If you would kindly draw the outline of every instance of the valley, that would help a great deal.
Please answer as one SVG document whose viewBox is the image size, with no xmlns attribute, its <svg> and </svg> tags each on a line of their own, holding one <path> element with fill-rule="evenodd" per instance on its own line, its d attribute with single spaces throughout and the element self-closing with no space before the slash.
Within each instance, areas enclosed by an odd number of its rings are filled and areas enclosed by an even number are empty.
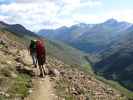
<svg viewBox="0 0 133 100">
<path fill-rule="evenodd" d="M 116 81 L 124 87 L 132 91 L 133 85 L 132 86 L 133 81 L 132 78 L 133 72 L 132 68 L 133 66 L 132 55 L 133 39 L 132 41 L 133 35 L 133 28 L 131 23 L 125 22 L 118 22 L 118 21 L 114 19 L 110 19 L 100 24 L 83 24 L 83 23 L 71 26 L 72 27 L 63 27 L 53 30 L 45 30 L 45 29 L 38 32 L 38 34 L 47 38 L 51 40 L 58 40 L 71 46 L 83 52 L 84 54 L 83 58 L 85 57 L 89 63 L 93 66 L 92 69 L 96 74 L 102 76 L 108 80 Z"/>
</svg>

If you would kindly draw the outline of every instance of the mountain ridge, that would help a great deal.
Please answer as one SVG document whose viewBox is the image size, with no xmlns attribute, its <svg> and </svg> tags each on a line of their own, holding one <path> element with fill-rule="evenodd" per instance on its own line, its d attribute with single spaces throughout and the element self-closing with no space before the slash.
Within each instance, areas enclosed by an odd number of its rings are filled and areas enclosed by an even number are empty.
<svg viewBox="0 0 133 100">
<path fill-rule="evenodd" d="M 111 42 L 115 40 L 113 39 L 117 40 L 117 38 L 114 38 L 125 33 L 125 32 L 122 31 L 126 31 L 130 26 L 131 28 L 132 24 L 125 22 L 118 22 L 118 21 L 114 19 L 110 19 L 102 23 L 98 24 L 83 24 L 83 22 L 80 26 L 80 24 L 72 25 L 71 27 L 67 27 L 63 28 L 63 27 L 57 29 L 51 30 L 42 30 L 38 32 L 38 34 L 52 40 L 59 40 L 73 46 L 74 47 L 83 51 L 87 53 L 92 53 L 92 52 L 96 53 L 105 49 L 104 47 L 111 43 Z M 91 45 L 91 48 L 87 48 L 87 45 Z"/>
</svg>

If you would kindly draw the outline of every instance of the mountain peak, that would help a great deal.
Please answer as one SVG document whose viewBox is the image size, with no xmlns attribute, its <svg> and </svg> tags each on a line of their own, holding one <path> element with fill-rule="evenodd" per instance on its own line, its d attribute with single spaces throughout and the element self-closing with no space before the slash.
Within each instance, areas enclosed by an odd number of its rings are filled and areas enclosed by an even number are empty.
<svg viewBox="0 0 133 100">
<path fill-rule="evenodd" d="M 0 27 L 3 28 L 7 27 L 9 25 L 4 22 L 0 21 Z"/>
<path fill-rule="evenodd" d="M 14 24 L 10 26 L 23 30 L 27 29 L 25 27 L 19 24 Z"/>
<path fill-rule="evenodd" d="M 112 18 L 108 20 L 103 23 L 110 24 L 115 24 L 119 22 L 115 19 Z"/>
<path fill-rule="evenodd" d="M 6 25 L 4 24 L 7 24 L 2 21 L 0 21 L 0 24 Z"/>
</svg>

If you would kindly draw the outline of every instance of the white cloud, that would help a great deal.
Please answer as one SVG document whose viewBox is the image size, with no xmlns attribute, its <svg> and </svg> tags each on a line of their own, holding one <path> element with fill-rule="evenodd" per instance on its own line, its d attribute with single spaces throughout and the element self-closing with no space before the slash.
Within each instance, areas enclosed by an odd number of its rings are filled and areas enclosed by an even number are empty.
<svg viewBox="0 0 133 100">
<path fill-rule="evenodd" d="M 40 25 L 38 26 L 42 25 L 40 24 L 47 21 L 48 22 L 55 17 L 59 9 L 59 7 L 53 3 L 49 2 L 46 2 L 42 4 L 35 4 L 29 3 L 31 4 L 27 4 L 19 3 L 21 4 L 14 3 L 7 5 L 1 5 L 0 8 L 1 13 L 10 15 L 8 17 L 8 19 L 4 19 L 7 21 L 9 21 L 9 23 L 19 23 L 24 25 L 29 28 L 32 28 L 33 26 L 34 24 L 35 25 L 34 27 L 35 29 L 36 31 L 37 27 L 36 29 L 35 27 L 36 26 Z M 3 19 L 4 18 L 0 19 L 1 20 L 3 20 Z"/>
<path fill-rule="evenodd" d="M 54 2 L 58 0 L 16 0 L 16 3 L 38 3 L 42 2 L 40 3 L 49 1 L 52 2 L 50 1 Z"/>
<path fill-rule="evenodd" d="M 84 22 L 92 24 L 95 23 L 100 23 L 105 21 L 111 18 L 113 18 L 119 21 L 125 21 L 131 23 L 133 23 L 133 19 L 132 14 L 133 16 L 133 10 L 129 9 L 122 9 L 120 10 L 113 10 L 106 12 L 98 14 L 88 14 L 90 13 L 83 15 L 78 13 L 73 15 L 72 16 L 74 20 L 74 22 L 80 23 Z"/>
<path fill-rule="evenodd" d="M 7 16 L 0 15 L 0 21 L 5 21 L 9 19 L 9 17 Z"/>
<path fill-rule="evenodd" d="M 23 25 L 32 30 L 36 31 L 42 28 L 55 28 L 64 25 L 70 26 L 70 25 L 74 24 L 74 20 L 72 16 L 73 15 L 73 11 L 80 8 L 80 7 L 85 5 L 89 5 L 90 7 L 95 6 L 100 4 L 99 1 L 90 0 L 86 0 L 83 2 L 79 0 L 15 0 L 17 1 L 9 4 L 4 4 L 0 5 L 0 10 L 2 14 L 1 14 L 0 20 L 4 20 L 5 22 L 12 23 L 18 23 Z M 7 16 L 3 15 L 4 14 L 8 14 Z"/>
<path fill-rule="evenodd" d="M 112 11 L 111 11 L 109 15 L 108 14 L 108 18 L 109 16 L 113 16 L 111 17 L 114 18 L 120 21 L 125 21 L 133 23 L 133 19 L 132 14 L 133 16 L 133 10 L 129 9 L 123 9 L 125 10 L 121 9 L 123 10 L 118 11 L 120 10 Z"/>
<path fill-rule="evenodd" d="M 89 23 L 98 23 L 102 22 L 105 18 L 103 16 L 91 15 L 74 15 L 73 18 L 75 21 L 76 22 L 80 23 L 84 22 Z"/>
<path fill-rule="evenodd" d="M 78 22 L 94 23 L 101 22 L 113 17 L 121 21 L 122 20 L 128 21 L 133 23 L 133 19 L 132 14 L 133 16 L 133 11 L 129 9 L 120 10 L 110 11 L 98 14 L 90 14 L 92 13 L 81 14 L 82 10 L 80 11 L 81 8 L 86 6 L 89 8 L 87 9 L 92 9 L 98 6 L 101 7 L 102 7 L 102 0 L 15 0 L 17 1 L 9 4 L 4 4 L 0 5 L 0 20 L 3 21 L 10 23 L 17 23 L 21 24 L 34 31 L 36 31 L 43 28 L 55 28 L 65 25 L 69 26 Z"/>
</svg>

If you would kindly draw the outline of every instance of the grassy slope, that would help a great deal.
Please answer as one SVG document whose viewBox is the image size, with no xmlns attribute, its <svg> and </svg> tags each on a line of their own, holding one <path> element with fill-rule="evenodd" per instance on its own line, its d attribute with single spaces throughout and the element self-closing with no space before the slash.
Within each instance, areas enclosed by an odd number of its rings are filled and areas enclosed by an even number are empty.
<svg viewBox="0 0 133 100">
<path fill-rule="evenodd" d="M 57 41 L 56 42 L 54 41 L 50 41 L 45 39 L 47 49 L 47 53 L 50 55 L 54 56 L 59 59 L 65 62 L 66 63 L 68 63 L 72 65 L 78 65 L 76 64 L 83 66 L 79 69 L 83 70 L 88 73 L 92 75 L 94 75 L 91 65 L 85 60 L 83 56 L 86 55 L 80 51 L 78 51 L 78 50 L 71 47 L 63 43 L 61 43 Z M 133 97 L 133 93 L 124 88 L 117 83 L 109 80 L 107 80 L 101 77 L 97 76 L 94 76 L 98 79 L 104 82 L 105 83 L 110 85 L 115 88 L 119 90 L 124 94 L 131 98 Z M 19 38 L 9 32 L 3 30 L 1 31 L 5 31 L 4 32 L 9 34 L 8 37 L 12 38 L 12 39 L 20 42 L 25 44 L 27 46 L 28 46 L 27 44 L 29 44 L 29 40 L 32 39 L 36 39 L 36 37 L 29 37 L 25 36 L 24 38 Z"/>
<path fill-rule="evenodd" d="M 101 81 L 107 84 L 108 84 L 118 90 L 132 100 L 133 98 L 133 92 L 131 91 L 130 91 L 122 86 L 117 82 L 110 80 L 108 80 L 104 78 L 97 75 L 96 78 Z"/>
<path fill-rule="evenodd" d="M 17 96 L 18 97 L 23 97 L 27 95 L 28 95 L 28 86 L 30 86 L 31 77 L 29 75 L 25 74 L 21 74 L 16 71 L 16 62 L 15 62 L 13 57 L 10 55 L 1 55 L 3 59 L 0 59 L 0 64 L 1 66 L 5 66 L 4 68 L 0 68 L 0 77 L 1 75 L 0 82 L 1 80 L 0 87 L 3 88 L 7 88 L 8 86 L 8 90 L 4 90 L 9 94 L 10 94 L 11 97 L 10 98 L 11 100 Z M 20 44 L 23 44 L 24 43 L 23 40 L 12 33 L 8 31 L 1 29 L 0 30 L 0 36 L 6 35 L 8 39 L 11 39 L 9 40 L 14 41 Z M 8 100 L 8 98 L 4 96 L 1 95 L 0 98 L 0 100 Z M 17 76 L 16 78 L 12 78 L 11 75 L 11 73 L 15 73 Z M 9 66 L 8 63 L 5 62 L 9 60 L 10 62 L 11 60 L 11 64 Z M 4 48 L 3 46 L 0 47 Z M 20 47 L 21 48 L 16 48 L 18 49 L 22 48 Z"/>
<path fill-rule="evenodd" d="M 132 99 L 133 99 L 133 92 L 131 91 L 130 91 L 122 86 L 117 82 L 110 80 L 108 80 L 98 75 L 94 74 L 92 67 L 87 61 L 83 60 L 82 65 L 82 69 L 83 71 L 88 73 L 94 76 L 95 76 L 95 78 L 105 83 L 106 84 L 108 84 L 114 88 L 118 90 L 129 98 Z"/>
<path fill-rule="evenodd" d="M 73 65 L 81 65 L 82 55 L 83 57 L 84 53 L 80 51 L 65 44 L 57 41 L 55 42 L 56 41 L 52 42 L 54 41 L 48 41 L 46 42 L 47 50 L 48 54 L 49 54 L 56 57 L 57 58 L 63 61 L 68 64 Z"/>
<path fill-rule="evenodd" d="M 73 65 L 81 65 L 81 61 L 84 54 L 84 53 L 76 49 L 71 47 L 72 46 L 68 46 L 67 44 L 62 43 L 58 41 L 53 41 L 45 39 L 44 38 L 45 45 L 46 43 L 47 54 L 55 57 L 65 62 L 66 63 Z M 36 38 L 33 34 L 33 36 L 29 36 L 24 34 L 24 36 L 22 37 L 16 36 L 16 33 L 10 33 L 9 31 L 2 29 L 0 29 L 0 32 L 1 30 L 2 34 L 6 34 L 8 37 L 9 38 L 20 43 L 24 44 L 26 48 L 27 46 L 27 49 L 30 43 L 30 40 L 33 39 L 37 39 L 37 36 Z"/>
<path fill-rule="evenodd" d="M 53 41 L 45 39 L 44 40 L 44 44 L 45 42 L 47 54 L 55 57 L 60 60 L 61 60 L 66 63 L 72 65 L 81 65 L 81 60 L 83 60 L 82 58 L 85 54 L 82 52 L 64 43 L 62 43 L 58 41 Z M 33 36 L 29 37 L 30 36 L 26 36 L 23 38 L 25 46 L 28 47 L 29 43 L 30 45 L 30 40 L 33 39 L 37 39 L 37 38 Z"/>
</svg>

